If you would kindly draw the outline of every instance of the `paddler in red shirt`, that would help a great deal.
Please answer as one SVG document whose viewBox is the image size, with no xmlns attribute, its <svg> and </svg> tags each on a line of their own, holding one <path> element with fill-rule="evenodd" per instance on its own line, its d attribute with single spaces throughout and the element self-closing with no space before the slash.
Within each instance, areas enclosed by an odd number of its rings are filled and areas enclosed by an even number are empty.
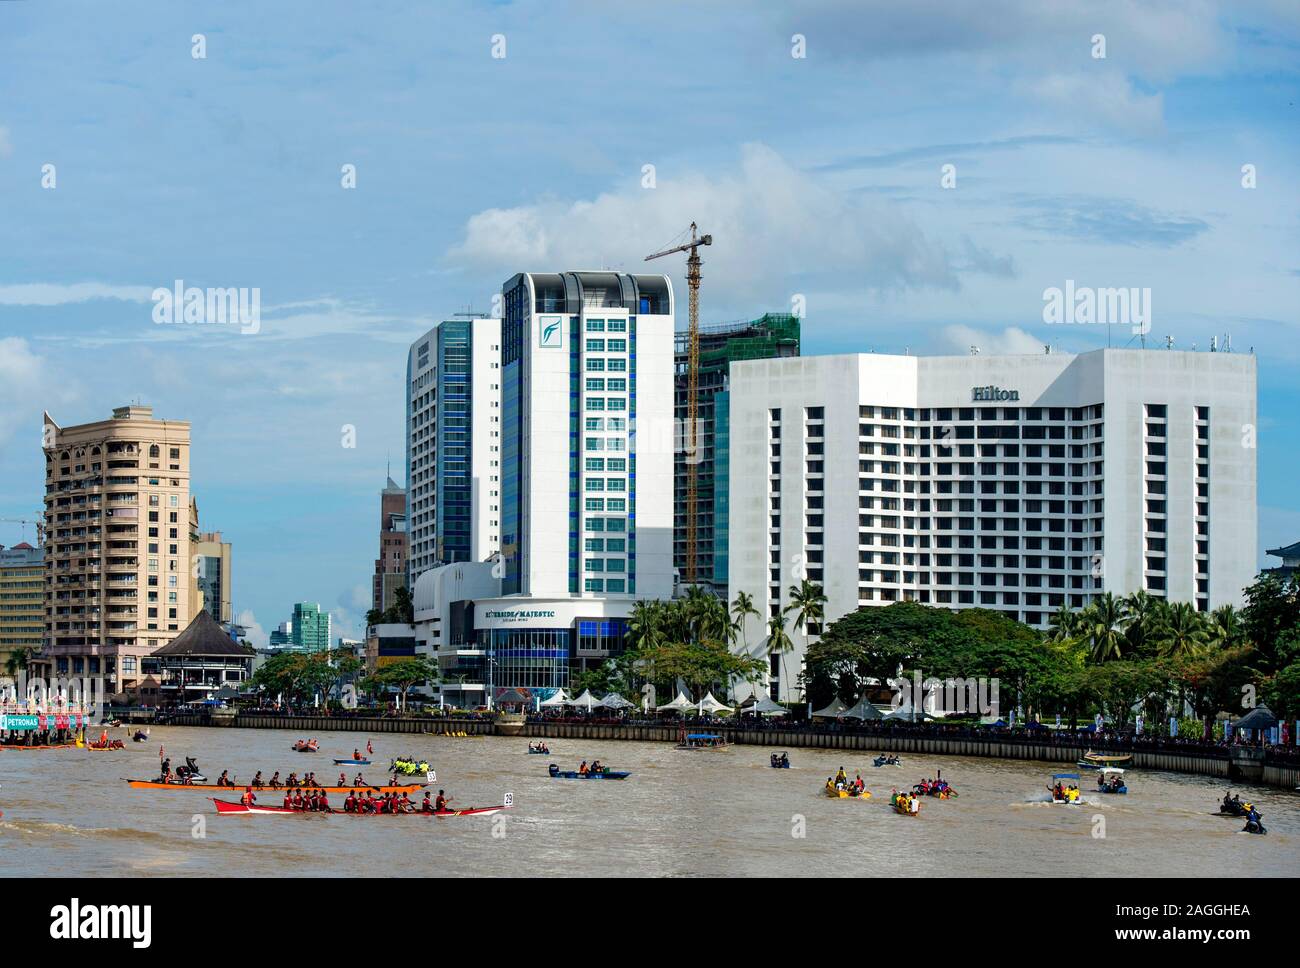
<svg viewBox="0 0 1300 968">
<path fill-rule="evenodd" d="M 357 806 L 357 799 L 355 790 L 351 790 L 344 802 L 343 810 L 350 813 L 356 812 Z"/>
<path fill-rule="evenodd" d="M 245 788 L 246 789 L 240 800 L 241 804 L 248 806 L 252 806 L 255 804 L 256 798 L 252 791 L 252 787 L 250 786 Z"/>
<path fill-rule="evenodd" d="M 328 794 L 322 789 L 319 795 L 318 808 L 319 812 L 333 812 L 328 800 Z"/>
<path fill-rule="evenodd" d="M 448 799 L 444 796 L 444 791 L 440 789 L 435 802 L 435 812 L 440 813 L 447 810 Z"/>
<path fill-rule="evenodd" d="M 421 806 L 421 813 L 434 813 L 434 807 L 430 793 L 426 791 Z"/>
<path fill-rule="evenodd" d="M 287 810 L 292 810 L 294 807 L 293 799 L 291 790 L 286 789 L 282 807 Z"/>
</svg>

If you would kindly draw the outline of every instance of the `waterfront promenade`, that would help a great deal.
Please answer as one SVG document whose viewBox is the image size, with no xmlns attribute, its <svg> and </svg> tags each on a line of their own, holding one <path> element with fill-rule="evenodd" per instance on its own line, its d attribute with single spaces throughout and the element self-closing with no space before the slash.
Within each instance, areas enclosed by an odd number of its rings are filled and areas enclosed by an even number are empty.
<svg viewBox="0 0 1300 968">
<path fill-rule="evenodd" d="M 1253 782 L 1293 790 L 1300 784 L 1300 749 L 1205 743 L 1201 741 L 1113 734 L 1065 733 L 1046 730 L 1009 730 L 939 724 L 871 723 L 860 724 L 754 721 L 738 723 L 723 721 L 683 722 L 660 719 L 561 719 L 538 717 L 507 725 L 485 717 L 459 718 L 427 716 L 289 715 L 272 712 L 243 711 L 228 715 L 182 714 L 168 717 L 170 725 L 290 730 L 303 736 L 331 731 L 479 736 L 502 735 L 544 738 L 675 743 L 683 726 L 718 733 L 734 744 L 785 748 L 935 754 L 1014 760 L 1033 760 L 1074 764 L 1087 751 L 1132 755 L 1132 767 L 1218 777 L 1235 782 Z"/>
</svg>

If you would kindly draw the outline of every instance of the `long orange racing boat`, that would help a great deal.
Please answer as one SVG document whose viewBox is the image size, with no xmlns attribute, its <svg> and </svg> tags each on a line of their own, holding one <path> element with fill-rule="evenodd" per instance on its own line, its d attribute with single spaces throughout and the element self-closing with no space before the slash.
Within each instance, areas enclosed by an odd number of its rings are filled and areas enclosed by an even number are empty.
<svg viewBox="0 0 1300 968">
<path fill-rule="evenodd" d="M 300 785 L 287 788 L 283 785 L 273 788 L 265 785 L 253 788 L 256 792 L 271 793 L 282 793 L 286 789 L 308 789 L 345 794 L 352 791 L 360 791 L 390 793 L 415 793 L 427 786 L 424 782 L 400 785 L 383 785 L 361 784 L 345 786 L 325 786 L 307 787 Z M 127 784 L 134 789 L 206 792 L 204 791 L 220 791 L 228 793 L 238 793 L 248 788 L 249 784 L 237 783 L 228 786 L 209 783 L 184 784 L 180 783 L 162 783 L 154 781 L 127 779 Z"/>
</svg>

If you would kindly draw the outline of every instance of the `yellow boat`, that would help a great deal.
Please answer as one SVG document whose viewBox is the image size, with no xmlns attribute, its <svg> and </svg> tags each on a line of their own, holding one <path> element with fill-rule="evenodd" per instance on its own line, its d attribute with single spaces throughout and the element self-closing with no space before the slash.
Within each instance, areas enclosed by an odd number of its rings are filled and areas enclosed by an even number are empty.
<svg viewBox="0 0 1300 968">
<path fill-rule="evenodd" d="M 829 798 L 836 799 L 842 799 L 865 800 L 871 798 L 871 792 L 864 790 L 856 795 L 852 795 L 846 790 L 827 789 L 824 794 Z"/>
</svg>

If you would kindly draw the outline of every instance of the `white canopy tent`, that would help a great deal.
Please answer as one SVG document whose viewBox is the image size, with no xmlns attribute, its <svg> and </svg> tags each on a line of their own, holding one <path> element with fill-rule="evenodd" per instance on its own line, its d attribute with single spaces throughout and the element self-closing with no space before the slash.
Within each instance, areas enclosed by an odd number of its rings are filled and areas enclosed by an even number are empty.
<svg viewBox="0 0 1300 968">
<path fill-rule="evenodd" d="M 715 698 L 710 691 L 697 705 L 697 711 L 702 714 L 706 713 L 729 712 L 733 711 L 732 707 L 728 707 Z"/>
<path fill-rule="evenodd" d="M 894 710 L 882 717 L 887 720 L 893 720 L 918 721 L 933 720 L 935 717 L 927 713 L 924 710 L 916 711 L 913 706 L 909 704 Z"/>
<path fill-rule="evenodd" d="M 836 697 L 829 705 L 822 709 L 812 713 L 813 718 L 836 718 L 846 711 L 847 707 Z"/>
<path fill-rule="evenodd" d="M 672 702 L 658 706 L 655 711 L 675 711 L 679 712 L 695 708 L 687 697 L 684 692 L 679 691 L 678 695 Z"/>
<path fill-rule="evenodd" d="M 632 708 L 635 704 L 616 693 L 610 693 L 599 703 L 603 707 L 616 710 L 621 709 Z"/>
<path fill-rule="evenodd" d="M 539 705 L 542 708 L 556 708 L 565 706 L 570 704 L 572 701 L 564 689 L 559 689 L 555 694 L 548 699 L 540 702 Z"/>
<path fill-rule="evenodd" d="M 763 715 L 776 716 L 788 715 L 789 710 L 775 702 L 767 695 L 758 694 L 745 701 L 741 706 L 742 711 Z"/>
<path fill-rule="evenodd" d="M 577 708 L 582 708 L 590 711 L 601 704 L 589 690 L 584 690 L 580 696 L 572 700 L 570 704 Z"/>
<path fill-rule="evenodd" d="M 842 713 L 841 718 L 847 719 L 870 720 L 878 720 L 886 717 L 864 696 L 860 701 L 851 708 Z"/>
</svg>

